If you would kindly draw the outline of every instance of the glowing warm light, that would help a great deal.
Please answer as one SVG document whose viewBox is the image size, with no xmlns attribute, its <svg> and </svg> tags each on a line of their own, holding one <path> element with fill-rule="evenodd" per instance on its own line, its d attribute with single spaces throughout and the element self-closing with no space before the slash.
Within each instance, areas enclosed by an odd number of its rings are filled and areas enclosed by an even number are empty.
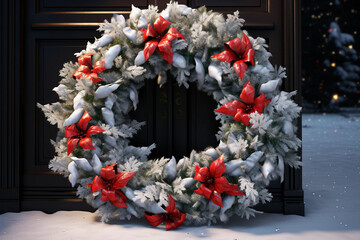
<svg viewBox="0 0 360 240">
<path fill-rule="evenodd" d="M 353 45 L 349 45 L 348 47 L 349 49 L 353 49 Z"/>
<path fill-rule="evenodd" d="M 336 67 L 336 63 L 334 61 L 332 64 L 331 62 L 331 67 Z"/>
<path fill-rule="evenodd" d="M 338 99 L 338 94 L 334 94 L 332 98 L 333 98 L 334 101 L 337 101 Z"/>
</svg>

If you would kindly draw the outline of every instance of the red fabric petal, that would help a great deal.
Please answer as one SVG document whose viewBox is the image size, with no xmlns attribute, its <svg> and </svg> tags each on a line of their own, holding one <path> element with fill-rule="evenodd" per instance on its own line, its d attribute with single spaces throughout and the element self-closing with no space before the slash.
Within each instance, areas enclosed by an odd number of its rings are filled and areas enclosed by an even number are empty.
<svg viewBox="0 0 360 240">
<path fill-rule="evenodd" d="M 166 29 L 170 23 L 170 22 L 165 19 L 161 16 L 155 21 L 154 26 L 157 32 L 161 35 Z"/>
<path fill-rule="evenodd" d="M 140 30 L 143 34 L 143 38 L 144 42 L 149 36 L 156 37 L 160 35 L 155 31 L 155 30 L 149 23 L 147 29 L 144 29 L 144 28 Z"/>
<path fill-rule="evenodd" d="M 166 220 L 166 228 L 167 232 L 169 230 L 175 229 L 181 226 L 184 222 L 186 218 L 186 214 L 181 212 L 177 210 L 176 211 L 180 213 L 178 215 L 175 219 L 172 215 L 171 218 L 173 221 L 169 220 L 171 219 Z"/>
<path fill-rule="evenodd" d="M 116 164 L 113 164 L 109 166 L 107 164 L 105 168 L 101 168 L 100 174 L 103 179 L 108 180 L 108 181 L 113 179 L 116 175 L 116 168 L 117 168 Z"/>
<path fill-rule="evenodd" d="M 100 77 L 95 73 L 89 73 L 87 74 L 86 74 L 85 78 L 89 79 L 90 80 L 94 83 L 96 83 L 102 81 L 102 78 Z"/>
<path fill-rule="evenodd" d="M 238 121 L 243 123 L 243 124 L 247 125 L 251 124 L 249 122 L 249 114 L 245 113 L 246 112 L 242 109 L 239 109 L 237 113 L 234 118 L 235 121 Z"/>
<path fill-rule="evenodd" d="M 215 110 L 215 112 L 222 113 L 228 115 L 235 116 L 236 112 L 237 114 L 237 109 L 243 108 L 244 110 L 245 106 L 242 102 L 241 102 L 237 100 L 233 100 L 229 102 L 220 107 L 219 109 Z"/>
<path fill-rule="evenodd" d="M 94 73 L 99 73 L 105 70 L 106 70 L 105 65 L 104 67 L 105 61 L 97 61 L 94 66 L 94 67 L 92 71 Z"/>
<path fill-rule="evenodd" d="M 124 194 L 119 191 L 115 191 L 115 199 L 113 199 L 109 200 L 111 204 L 117 207 L 122 208 L 127 208 L 127 206 L 125 202 L 127 198 L 126 198 Z"/>
<path fill-rule="evenodd" d="M 148 59 L 154 52 L 158 46 L 158 41 L 156 39 L 152 39 L 154 40 L 151 40 L 147 42 L 146 43 L 144 49 L 144 53 L 145 61 L 149 60 Z"/>
<path fill-rule="evenodd" d="M 261 93 L 259 97 L 256 98 L 254 102 L 253 109 L 257 111 L 258 113 L 262 113 L 264 108 L 266 107 L 271 100 L 272 99 L 266 99 L 264 93 Z"/>
<path fill-rule="evenodd" d="M 78 60 L 79 65 L 84 65 L 90 68 L 91 68 L 92 64 L 91 65 L 91 60 L 92 54 L 91 53 L 87 53 L 84 55 L 79 57 Z"/>
<path fill-rule="evenodd" d="M 70 153 L 74 151 L 78 144 L 80 139 L 76 138 L 69 138 L 67 144 L 67 154 L 70 155 Z"/>
<path fill-rule="evenodd" d="M 233 65 L 234 68 L 236 72 L 239 76 L 241 80 L 243 79 L 246 69 L 247 71 L 248 65 L 242 60 L 238 60 L 240 61 L 236 61 Z"/>
<path fill-rule="evenodd" d="M 213 191 L 205 186 L 204 184 L 200 184 L 202 185 L 196 190 L 194 192 L 205 197 L 205 198 L 210 199 L 211 195 Z"/>
<path fill-rule="evenodd" d="M 224 177 L 216 178 L 215 177 L 214 183 L 215 191 L 219 193 L 223 193 L 223 192 L 231 190 L 231 187 L 227 179 L 223 176 Z"/>
<path fill-rule="evenodd" d="M 101 128 L 97 126 L 90 126 L 88 130 L 86 132 L 87 135 L 95 134 L 100 133 L 105 131 Z"/>
<path fill-rule="evenodd" d="M 65 133 L 65 137 L 71 137 L 79 135 L 81 133 L 77 128 L 75 124 L 73 124 L 71 125 L 66 127 Z"/>
<path fill-rule="evenodd" d="M 117 199 L 116 195 L 114 190 L 109 190 L 105 188 L 102 189 L 102 193 L 101 200 L 104 201 L 116 201 Z"/>
<path fill-rule="evenodd" d="M 254 49 L 251 48 L 245 52 L 243 56 L 243 59 L 242 59 L 245 63 L 250 64 L 251 64 L 253 67 L 255 63 L 254 62 L 254 56 L 255 52 Z"/>
<path fill-rule="evenodd" d="M 121 172 L 116 175 L 115 180 L 113 186 L 114 189 L 119 189 L 125 186 L 130 180 L 137 172 L 137 171 L 133 172 Z"/>
<path fill-rule="evenodd" d="M 242 56 L 246 51 L 252 47 L 250 41 L 248 37 L 244 32 L 241 40 L 241 47 L 242 45 L 241 54 Z"/>
<path fill-rule="evenodd" d="M 177 228 L 182 225 L 185 220 L 186 216 L 186 214 L 181 212 L 177 209 L 176 208 L 175 202 L 171 195 L 169 193 L 169 198 L 168 205 L 166 209 L 167 213 L 166 226 L 166 230 L 171 230 Z"/>
<path fill-rule="evenodd" d="M 174 28 L 170 28 L 166 34 L 164 35 L 162 39 L 165 39 L 171 42 L 173 40 L 180 38 L 184 40 L 185 40 L 185 37 Z"/>
<path fill-rule="evenodd" d="M 163 214 L 153 215 L 149 215 L 145 213 L 145 217 L 148 223 L 152 226 L 157 226 L 166 220 L 166 216 Z"/>
<path fill-rule="evenodd" d="M 169 214 L 175 211 L 176 209 L 175 201 L 172 197 L 170 193 L 169 195 L 168 200 L 168 205 L 165 210 L 169 213 L 167 214 Z"/>
<path fill-rule="evenodd" d="M 91 116 L 89 115 L 87 111 L 85 111 L 83 115 L 79 121 L 78 124 L 79 128 L 84 132 L 86 131 L 87 127 L 89 121 L 92 120 Z"/>
<path fill-rule="evenodd" d="M 95 176 L 95 177 L 92 183 L 88 183 L 87 185 L 91 190 L 92 193 L 98 192 L 100 190 L 104 188 L 106 188 L 106 184 L 99 176 Z"/>
<path fill-rule="evenodd" d="M 240 39 L 238 38 L 234 38 L 236 39 L 231 40 L 227 42 L 226 41 L 225 48 L 228 49 L 228 46 L 235 54 L 236 52 L 237 56 L 241 55 L 242 51 L 242 44 Z"/>
<path fill-rule="evenodd" d="M 119 190 L 115 190 L 116 194 L 119 196 L 125 201 L 127 200 L 127 197 Z"/>
<path fill-rule="evenodd" d="M 210 176 L 210 172 L 208 168 L 209 167 L 204 167 L 200 168 L 199 166 L 195 166 L 195 170 L 196 172 L 194 178 L 194 179 L 199 181 L 202 182 L 206 182 L 207 180 Z"/>
<path fill-rule="evenodd" d="M 171 66 L 173 58 L 174 53 L 172 48 L 171 47 L 171 41 L 168 40 L 164 38 L 162 38 L 159 43 L 158 46 L 158 48 L 159 52 L 164 59 L 169 63 L 169 66 Z"/>
<path fill-rule="evenodd" d="M 81 78 L 83 74 L 87 74 L 91 73 L 91 69 L 87 66 L 83 65 L 80 65 L 78 69 L 74 72 L 72 76 L 77 79 L 80 79 Z"/>
<path fill-rule="evenodd" d="M 147 39 L 148 35 L 148 30 L 144 28 L 143 27 L 140 31 L 143 35 L 143 41 L 145 41 Z M 148 26 L 150 25 L 149 23 Z"/>
<path fill-rule="evenodd" d="M 254 87 L 251 85 L 250 84 L 249 80 L 246 84 L 244 84 L 240 97 L 240 98 L 244 103 L 248 104 L 252 104 L 254 103 L 255 91 Z"/>
<path fill-rule="evenodd" d="M 89 137 L 84 137 L 86 138 L 82 138 L 80 141 L 79 145 L 85 149 L 95 149 L 95 148 L 92 143 L 92 139 Z"/>
<path fill-rule="evenodd" d="M 229 63 L 238 59 L 237 55 L 232 51 L 226 51 L 228 50 L 224 51 L 218 54 L 214 55 L 213 55 L 210 57 L 216 58 L 221 61 L 225 62 L 229 62 Z"/>
<path fill-rule="evenodd" d="M 245 195 L 242 191 L 238 190 L 238 186 L 235 184 L 229 184 L 229 186 L 230 190 L 224 192 L 226 193 L 226 194 L 235 196 L 238 195 Z"/>
<path fill-rule="evenodd" d="M 221 207 L 223 207 L 221 195 L 217 192 L 213 192 L 210 199 L 213 203 Z"/>
<path fill-rule="evenodd" d="M 123 199 L 122 199 L 118 197 L 117 199 L 113 201 L 109 201 L 111 204 L 117 207 L 122 208 L 127 208 L 127 206 Z"/>
<path fill-rule="evenodd" d="M 224 157 L 222 154 L 218 159 L 211 163 L 210 168 L 210 175 L 214 178 L 220 178 L 225 171 L 226 170 L 225 166 L 224 161 L 223 162 Z"/>
</svg>

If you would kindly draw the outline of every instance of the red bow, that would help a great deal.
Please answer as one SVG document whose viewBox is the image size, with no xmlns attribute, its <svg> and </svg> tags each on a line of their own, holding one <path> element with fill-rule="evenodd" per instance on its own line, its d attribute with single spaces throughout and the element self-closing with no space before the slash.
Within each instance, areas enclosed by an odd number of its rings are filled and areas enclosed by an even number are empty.
<svg viewBox="0 0 360 240">
<path fill-rule="evenodd" d="M 145 61 L 147 61 L 149 57 L 153 54 L 156 49 L 161 55 L 169 64 L 171 66 L 173 58 L 174 53 L 171 47 L 171 41 L 178 38 L 181 38 L 185 40 L 184 36 L 177 31 L 176 29 L 171 27 L 164 35 L 166 29 L 170 23 L 170 22 L 166 20 L 161 16 L 154 22 L 154 29 L 149 23 L 147 29 L 143 29 L 139 30 L 143 33 L 143 40 L 149 40 L 145 44 L 144 53 Z"/>
<path fill-rule="evenodd" d="M 241 122 L 246 125 L 249 125 L 249 114 L 250 114 L 256 111 L 261 115 L 263 110 L 272 99 L 266 99 L 264 93 L 261 93 L 259 97 L 255 98 L 255 92 L 254 87 L 248 82 L 244 85 L 240 96 L 241 102 L 237 100 L 233 100 L 225 104 L 214 112 L 222 113 L 228 115 L 234 116 L 234 120 Z"/>
<path fill-rule="evenodd" d="M 168 206 L 166 208 L 167 213 L 160 214 L 154 215 L 150 215 L 145 213 L 145 216 L 148 223 L 152 226 L 157 226 L 160 224 L 165 221 L 166 225 L 166 230 L 170 230 L 175 229 L 182 225 L 185 220 L 186 216 L 186 214 L 181 212 L 177 209 L 176 210 L 175 202 L 171 195 L 169 194 Z"/>
<path fill-rule="evenodd" d="M 242 39 L 236 38 L 225 43 L 224 45 L 226 50 L 218 54 L 211 56 L 221 61 L 230 63 L 233 62 L 232 66 L 234 67 L 241 80 L 243 79 L 245 72 L 249 65 L 254 65 L 254 55 L 255 53 L 247 36 L 244 32 Z"/>
<path fill-rule="evenodd" d="M 105 202 L 108 201 L 115 206 L 121 208 L 127 208 L 125 202 L 127 199 L 125 195 L 119 190 L 125 186 L 128 182 L 134 175 L 137 172 L 118 172 L 116 163 L 110 166 L 106 165 L 106 167 L 101 169 L 100 174 L 101 177 L 97 176 L 96 175 L 92 183 L 88 183 L 87 185 L 91 190 L 92 193 L 102 190 L 102 195 L 100 199 Z"/>
<path fill-rule="evenodd" d="M 90 53 L 86 53 L 86 54 L 78 58 L 79 68 L 74 72 L 72 76 L 77 79 L 81 78 L 83 74 L 85 74 L 85 78 L 88 78 L 95 83 L 102 81 L 102 78 L 98 77 L 97 73 L 99 73 L 105 70 L 104 61 L 97 61 L 94 66 L 94 68 L 92 68 L 91 60 L 92 54 Z"/>
<path fill-rule="evenodd" d="M 221 193 L 224 193 L 235 196 L 236 195 L 246 195 L 239 190 L 237 184 L 229 184 L 226 178 L 222 175 L 226 170 L 222 155 L 218 159 L 211 163 L 210 167 L 204 167 L 200 168 L 198 165 L 194 167 L 196 172 L 194 179 L 202 182 L 201 186 L 195 191 L 198 194 L 202 195 L 208 199 L 209 199 L 215 204 L 223 208 Z"/>
<path fill-rule="evenodd" d="M 85 149 L 95 149 L 92 143 L 92 139 L 90 137 L 91 134 L 95 134 L 99 133 L 104 132 L 104 130 L 97 126 L 91 126 L 87 129 L 88 122 L 92 119 L 90 115 L 85 111 L 83 115 L 79 121 L 77 127 L 74 123 L 70 126 L 66 126 L 65 137 L 69 138 L 67 144 L 67 154 L 69 155 L 76 148 L 78 144 Z"/>
</svg>

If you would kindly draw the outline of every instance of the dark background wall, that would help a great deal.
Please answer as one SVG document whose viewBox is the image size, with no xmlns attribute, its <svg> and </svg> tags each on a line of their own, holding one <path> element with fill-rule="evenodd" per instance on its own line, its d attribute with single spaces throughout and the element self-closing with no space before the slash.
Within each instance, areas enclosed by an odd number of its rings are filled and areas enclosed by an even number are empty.
<svg viewBox="0 0 360 240">
<path fill-rule="evenodd" d="M 55 138 L 57 129 L 46 122 L 40 110 L 36 108 L 37 101 L 43 104 L 58 101 L 56 94 L 51 91 L 59 82 L 58 72 L 64 62 L 76 60 L 73 53 L 85 48 L 87 42 L 101 35 L 96 30 L 98 25 L 105 19 L 109 20 L 114 12 L 128 16 L 132 4 L 143 9 L 150 4 L 156 4 L 163 10 L 167 1 L 159 0 L 112 1 L 108 0 L 61 0 L 3 0 L 0 5 L 1 47 L 1 93 L 0 176 L 0 211 L 41 210 L 48 212 L 65 209 L 70 210 L 76 209 L 93 210 L 75 196 L 75 192 L 66 179 L 50 171 L 47 166 L 54 153 L 49 141 Z M 214 135 L 219 127 L 214 118 L 213 110 L 215 106 L 212 99 L 191 86 L 189 90 L 178 87 L 170 82 L 160 89 L 153 81 L 148 81 L 140 93 L 140 103 L 139 110 L 132 114 L 139 120 L 146 120 L 147 124 L 134 140 L 134 144 L 147 145 L 156 142 L 158 147 L 151 157 L 175 155 L 177 157 L 188 155 L 191 149 L 200 150 L 207 146 L 216 144 Z M 209 8 L 226 14 L 239 10 L 240 16 L 246 20 L 244 27 L 254 37 L 260 36 L 265 38 L 273 55 L 271 63 L 286 66 L 288 79 L 282 87 L 288 91 L 298 90 L 297 103 L 301 105 L 300 76 L 300 24 L 299 19 L 300 1 L 270 0 L 224 0 L 220 1 L 210 0 L 182 0 L 178 2 L 197 8 L 205 4 Z M 301 183 L 301 172 L 286 168 L 286 178 L 283 183 L 275 182 L 269 187 L 275 198 L 269 205 L 258 207 L 268 212 L 281 212 L 287 214 L 304 214 L 303 195 Z"/>
</svg>

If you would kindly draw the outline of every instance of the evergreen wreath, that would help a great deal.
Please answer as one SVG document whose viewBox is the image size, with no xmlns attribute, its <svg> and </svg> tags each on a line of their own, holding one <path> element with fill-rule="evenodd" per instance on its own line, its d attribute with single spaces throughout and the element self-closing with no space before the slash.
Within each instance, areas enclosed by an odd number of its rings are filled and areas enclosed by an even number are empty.
<svg viewBox="0 0 360 240">
<path fill-rule="evenodd" d="M 269 61 L 270 54 L 263 38 L 253 38 L 241 28 L 244 21 L 237 12 L 224 18 L 222 14 L 208 10 L 204 7 L 193 9 L 173 1 L 160 13 L 155 5 L 142 10 L 133 6 L 128 21 L 121 15 L 114 14 L 110 22 L 106 20 L 99 28 L 103 35 L 92 43 L 88 43 L 86 49 L 76 54 L 78 63 L 67 62 L 59 73 L 62 78 L 59 85 L 53 89 L 62 101 L 44 105 L 38 104 L 51 124 L 58 126 L 59 130 L 56 141 L 52 141 L 57 154 L 50 162 L 49 169 L 68 177 L 73 187 L 78 184 L 77 195 L 95 208 L 103 221 L 115 218 L 122 219 L 145 216 L 150 225 L 156 226 L 165 221 L 167 231 L 183 224 L 209 224 L 218 220 L 225 222 L 234 214 L 248 218 L 259 212 L 252 208 L 259 203 L 271 202 L 272 196 L 266 188 L 272 179 L 284 179 L 284 164 L 297 168 L 301 165 L 297 151 L 301 144 L 296 135 L 296 122 L 301 109 L 291 98 L 297 92 L 280 92 L 279 87 L 286 76 L 284 67 L 274 67 Z M 220 144 L 200 152 L 193 151 L 189 156 L 178 160 L 166 158 L 151 160 L 147 158 L 156 145 L 137 147 L 130 145 L 130 140 L 144 124 L 131 119 L 128 113 L 138 107 L 138 91 L 145 83 L 146 79 L 158 79 L 159 86 L 166 82 L 166 72 L 172 74 L 180 86 L 188 87 L 190 82 L 196 82 L 198 89 L 212 95 L 219 105 L 215 112 L 216 117 L 221 123 L 220 130 L 216 136 Z"/>
</svg>

